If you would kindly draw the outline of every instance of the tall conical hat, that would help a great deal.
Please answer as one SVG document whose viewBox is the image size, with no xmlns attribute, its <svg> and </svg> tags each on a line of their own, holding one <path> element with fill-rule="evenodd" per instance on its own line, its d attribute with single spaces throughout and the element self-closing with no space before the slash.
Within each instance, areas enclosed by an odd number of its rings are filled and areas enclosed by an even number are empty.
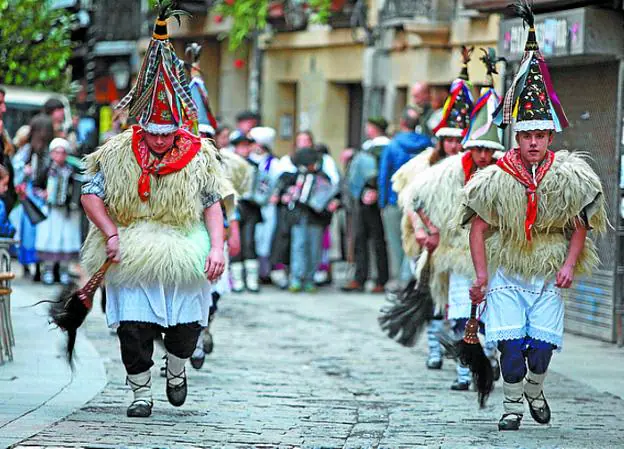
<svg viewBox="0 0 624 449">
<path fill-rule="evenodd" d="M 519 70 L 515 77 L 511 87 L 506 94 L 503 102 L 496 111 L 494 120 L 497 125 L 504 128 L 515 120 L 513 131 L 548 130 L 553 130 L 557 132 L 568 126 L 568 122 L 553 86 L 545 60 L 539 49 L 536 37 L 534 22 L 534 16 L 528 0 L 517 0 L 514 6 L 516 12 L 529 27 L 529 31 L 524 53 Z"/>
<path fill-rule="evenodd" d="M 202 77 L 202 73 L 199 62 L 201 54 L 201 45 L 195 42 L 188 44 L 185 50 L 186 64 L 191 76 L 189 87 L 198 112 L 198 121 L 199 125 L 208 125 L 216 130 L 219 126 L 210 104 L 208 90 Z"/>
<path fill-rule="evenodd" d="M 443 108 L 443 116 L 439 124 L 432 130 L 436 137 L 463 137 L 469 125 L 470 119 L 470 115 L 473 105 L 473 98 L 470 89 L 470 84 L 467 67 L 473 48 L 468 48 L 462 45 L 462 69 L 458 78 L 454 80 L 451 86 L 448 97 Z"/>
<path fill-rule="evenodd" d="M 143 129 L 152 134 L 166 134 L 176 131 L 179 127 L 196 128 L 197 110 L 192 100 L 183 62 L 178 58 L 170 41 L 167 28 L 168 18 L 175 17 L 179 20 L 179 16 L 188 14 L 184 11 L 173 9 L 175 2 L 171 0 L 159 0 L 158 7 L 158 15 L 153 30 L 153 34 L 135 84 L 127 95 L 121 101 L 117 108 L 119 110 L 127 110 L 131 116 L 135 117 Z"/>
<path fill-rule="evenodd" d="M 201 52 L 202 46 L 196 42 L 192 42 L 187 45 L 185 50 L 185 54 L 187 58 L 187 61 L 190 66 L 191 76 L 195 75 L 194 70 L 200 71 L 200 67 L 199 63 Z"/>
<path fill-rule="evenodd" d="M 482 48 L 484 55 L 480 58 L 486 66 L 487 80 L 486 85 L 482 88 L 480 97 L 476 103 L 472 113 L 470 126 L 462 143 L 465 149 L 476 147 L 481 147 L 504 151 L 504 147 L 501 143 L 501 131 L 494 123 L 492 117 L 500 103 L 500 99 L 495 91 L 493 87 L 493 74 L 498 73 L 495 65 L 500 59 L 496 59 L 496 54 L 493 48 L 486 50 Z"/>
</svg>

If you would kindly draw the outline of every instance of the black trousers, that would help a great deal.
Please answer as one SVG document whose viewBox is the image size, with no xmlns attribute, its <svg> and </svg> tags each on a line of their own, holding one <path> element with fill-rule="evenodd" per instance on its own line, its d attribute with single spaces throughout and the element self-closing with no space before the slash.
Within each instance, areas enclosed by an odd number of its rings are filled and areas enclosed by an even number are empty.
<svg viewBox="0 0 624 449">
<path fill-rule="evenodd" d="M 242 200 L 238 204 L 240 215 L 240 230 L 241 250 L 239 254 L 231 259 L 232 262 L 241 262 L 245 260 L 252 260 L 257 258 L 256 250 L 255 233 L 256 225 L 262 221 L 261 209 L 254 203 Z"/>
<path fill-rule="evenodd" d="M 121 321 L 117 332 L 120 344 L 122 360 L 128 374 L 138 374 L 149 370 L 153 365 L 152 358 L 153 354 L 154 340 L 164 334 L 164 345 L 167 351 L 177 357 L 185 359 L 191 356 L 195 348 L 201 329 L 200 323 L 187 323 L 165 328 L 153 323 L 126 321 Z"/>
<path fill-rule="evenodd" d="M 272 265 L 277 265 L 279 264 L 290 265 L 290 250 L 291 230 L 292 226 L 289 217 L 292 212 L 288 208 L 287 206 L 281 204 L 277 206 L 277 224 L 273 239 L 271 250 L 270 259 Z"/>
<path fill-rule="evenodd" d="M 377 205 L 366 205 L 360 204 L 355 222 L 355 259 L 356 267 L 355 280 L 361 284 L 365 283 L 368 277 L 369 269 L 369 241 L 372 241 L 374 250 L 378 276 L 377 281 L 377 285 L 385 285 L 389 279 L 388 258 L 384 230 L 381 215 L 381 211 Z"/>
</svg>

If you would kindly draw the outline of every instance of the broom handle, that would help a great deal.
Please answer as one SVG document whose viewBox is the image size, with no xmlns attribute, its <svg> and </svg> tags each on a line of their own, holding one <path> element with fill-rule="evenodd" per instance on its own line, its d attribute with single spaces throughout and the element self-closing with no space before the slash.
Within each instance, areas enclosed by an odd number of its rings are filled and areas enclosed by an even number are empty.
<svg viewBox="0 0 624 449">
<path fill-rule="evenodd" d="M 111 259 L 107 259 L 106 261 L 95 274 L 91 277 L 87 283 L 83 288 L 79 290 L 79 295 L 82 301 L 93 298 L 95 292 L 102 282 L 105 275 L 107 271 L 113 263 Z"/>
<path fill-rule="evenodd" d="M 471 306 L 470 319 L 476 319 L 477 315 L 477 312 L 478 304 L 472 303 Z"/>
<path fill-rule="evenodd" d="M 470 318 L 467 323 L 465 328 L 463 341 L 469 344 L 479 344 L 478 333 L 479 327 L 479 323 L 476 318 L 478 304 L 472 303 L 471 306 L 471 313 Z"/>
</svg>

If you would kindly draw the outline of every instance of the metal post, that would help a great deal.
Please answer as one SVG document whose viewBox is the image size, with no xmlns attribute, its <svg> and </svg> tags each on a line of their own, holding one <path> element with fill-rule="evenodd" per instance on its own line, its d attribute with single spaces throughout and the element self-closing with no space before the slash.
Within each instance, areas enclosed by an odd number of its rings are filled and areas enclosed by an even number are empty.
<svg viewBox="0 0 624 449">
<path fill-rule="evenodd" d="M 259 45 L 259 32 L 255 30 L 252 40 L 252 64 L 249 75 L 249 96 L 248 101 L 250 110 L 257 113 L 261 112 L 261 98 L 262 76 L 262 64 L 264 52 Z"/>
<path fill-rule="evenodd" d="M 615 272 L 614 299 L 614 319 L 615 335 L 618 346 L 624 346 L 624 269 L 622 262 L 622 256 L 624 249 L 622 245 L 624 238 L 622 230 L 624 227 L 624 219 L 619 211 L 624 192 L 621 187 L 622 180 L 620 179 L 618 183 L 620 187 L 619 192 L 613 205 L 615 212 L 615 221 L 617 229 L 616 247 L 614 274 Z M 622 84 L 624 81 L 624 59 L 619 59 L 617 99 L 616 120 L 616 137 L 615 148 L 617 149 L 614 155 L 616 166 L 620 166 L 624 148 L 623 142 L 624 138 L 624 87 Z M 622 167 L 616 173 L 621 174 Z"/>
<path fill-rule="evenodd" d="M 96 66 L 95 55 L 94 51 L 96 42 L 97 42 L 96 15 L 97 1 L 92 4 L 88 5 L 88 11 L 90 15 L 90 25 L 87 31 L 87 36 L 85 62 L 85 75 L 87 91 L 87 96 L 86 100 L 87 104 L 87 115 L 96 118 L 96 103 L 95 88 Z"/>
</svg>

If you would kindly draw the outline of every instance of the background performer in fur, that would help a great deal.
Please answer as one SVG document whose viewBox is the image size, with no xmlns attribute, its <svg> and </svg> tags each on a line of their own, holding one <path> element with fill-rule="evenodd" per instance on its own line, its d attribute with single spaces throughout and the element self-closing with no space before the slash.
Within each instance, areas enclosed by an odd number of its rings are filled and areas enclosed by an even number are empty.
<svg viewBox="0 0 624 449">
<path fill-rule="evenodd" d="M 470 261 L 468 231 L 456 226 L 453 219 L 458 207 L 461 191 L 465 184 L 476 172 L 496 162 L 494 153 L 505 149 L 500 142 L 499 129 L 492 121 L 491 116 L 501 102 L 493 88 L 492 75 L 495 71 L 495 58 L 494 49 L 484 50 L 484 61 L 487 68 L 487 82 L 473 111 L 470 127 L 463 141 L 465 152 L 448 158 L 427 170 L 415 181 L 414 190 L 413 210 L 419 215 L 430 236 L 429 250 L 434 252 L 437 270 L 448 274 L 449 281 L 448 296 L 440 299 L 449 300 L 437 305 L 439 309 L 445 309 L 457 340 L 463 339 L 466 324 L 471 315 L 471 304 L 469 290 L 475 272 Z M 469 367 L 457 360 L 457 378 L 451 386 L 452 390 L 466 391 L 470 388 L 472 377 Z M 486 396 L 492 388 L 490 362 L 486 360 L 487 364 L 486 369 L 484 390 L 478 389 L 482 396 Z M 498 373 L 495 345 L 490 343 L 486 349 L 494 370 Z"/>
<path fill-rule="evenodd" d="M 247 161 L 234 152 L 218 150 L 218 158 L 229 185 L 228 188 L 231 193 L 221 201 L 224 212 L 225 231 L 227 235 L 227 245 L 224 250 L 224 255 L 226 262 L 224 273 L 218 281 L 212 285 L 211 292 L 212 304 L 210 308 L 208 325 L 203 328 L 195 349 L 190 360 L 193 367 L 199 370 L 203 365 L 206 354 L 211 354 L 215 346 L 210 326 L 216 316 L 219 301 L 222 297 L 230 292 L 230 284 L 228 267 L 230 258 L 238 255 L 241 250 L 239 219 L 237 207 L 238 199 L 250 190 L 253 180 L 253 174 Z"/>
<path fill-rule="evenodd" d="M 187 397 L 187 382 L 184 365 L 193 352 L 202 326 L 207 325 L 210 305 L 210 281 L 217 280 L 224 270 L 223 218 L 220 202 L 225 193 L 226 183 L 220 177 L 220 167 L 214 147 L 182 128 L 195 125 L 196 111 L 190 95 L 182 61 L 178 59 L 168 38 L 167 19 L 182 12 L 173 10 L 170 1 L 159 2 L 159 11 L 151 40 L 136 83 L 118 107 L 137 118 L 139 124 L 110 140 L 86 159 L 87 169 L 94 179 L 83 187 L 82 203 L 92 225 L 83 247 L 82 264 L 91 275 L 108 259 L 116 263 L 106 273 L 106 313 L 109 326 L 117 329 L 122 357 L 127 373 L 127 382 L 135 396 L 127 411 L 129 417 L 148 417 L 152 413 L 151 372 L 154 339 L 163 333 L 166 352 L 166 392 L 169 403 L 180 407 Z"/>
<path fill-rule="evenodd" d="M 419 279 L 421 270 L 426 266 L 426 260 L 430 260 L 431 270 L 429 284 L 434 302 L 437 306 L 432 319 L 427 327 L 428 357 L 426 365 L 429 369 L 442 369 L 442 346 L 437 335 L 444 329 L 444 309 L 440 307 L 447 303 L 448 289 L 448 273 L 437 269 L 435 253 L 428 257 L 434 248 L 432 244 L 436 237 L 427 233 L 427 229 L 413 209 L 413 201 L 418 189 L 422 173 L 442 160 L 461 151 L 461 141 L 468 127 L 473 104 L 467 65 L 470 60 L 472 50 L 462 46 L 462 60 L 463 64 L 459 77 L 453 81 L 447 101 L 444 106 L 442 119 L 434 131 L 438 140 L 436 147 L 427 149 L 400 168 L 392 178 L 393 188 L 399 195 L 398 202 L 403 211 L 402 224 L 402 236 L 403 246 L 407 255 L 414 258 L 420 254 L 415 270 L 415 278 Z"/>
<path fill-rule="evenodd" d="M 470 292 L 472 301 L 488 300 L 484 315 L 487 341 L 498 342 L 504 386 L 504 412 L 498 424 L 499 430 L 518 430 L 525 410 L 524 401 L 526 397 L 532 418 L 543 425 L 550 421 L 551 413 L 543 391 L 543 385 L 553 350 L 562 347 L 564 320 L 564 306 L 560 288 L 569 288 L 577 275 L 588 272 L 599 263 L 594 244 L 586 237 L 589 228 L 601 233 L 606 230 L 607 221 L 601 183 L 598 177 L 582 156 L 565 151 L 553 152 L 548 149 L 554 134 L 567 126 L 567 121 L 552 85 L 547 66 L 537 44 L 532 11 L 525 0 L 517 4 L 516 9 L 529 27 L 524 56 L 515 79 L 495 117 L 495 123 L 505 126 L 512 123 L 518 147 L 510 150 L 496 164 L 476 173 L 464 189 L 462 223 L 470 223 L 470 246 L 476 277 Z M 487 248 L 485 244 L 486 232 L 489 237 Z"/>
</svg>

